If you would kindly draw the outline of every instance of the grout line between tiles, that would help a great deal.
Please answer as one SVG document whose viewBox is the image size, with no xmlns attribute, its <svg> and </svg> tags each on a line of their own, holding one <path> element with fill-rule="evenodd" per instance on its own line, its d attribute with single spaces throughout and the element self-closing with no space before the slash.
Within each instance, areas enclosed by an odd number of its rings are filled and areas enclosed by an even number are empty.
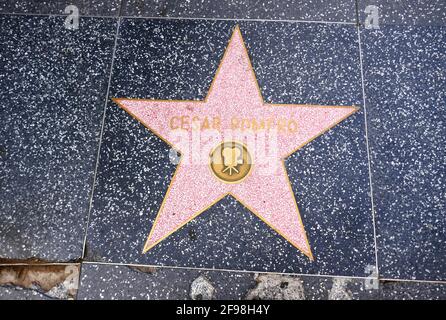
<svg viewBox="0 0 446 320">
<path fill-rule="evenodd" d="M 243 273 L 255 273 L 266 274 L 285 275 L 296 276 L 309 277 L 342 278 L 348 278 L 353 279 L 364 280 L 377 279 L 374 277 L 350 276 L 346 275 L 333 275 L 315 274 L 293 273 L 276 272 L 266 271 L 241 270 L 237 270 L 214 268 L 186 267 L 177 266 L 157 265 L 134 264 L 128 263 L 97 262 L 89 261 L 84 261 L 83 264 L 90 265 L 103 265 L 114 266 L 137 267 L 147 267 L 162 268 L 171 269 L 190 270 L 222 272 Z M 404 282 L 415 282 L 424 283 L 441 284 L 446 285 L 446 280 L 427 280 L 405 279 L 393 279 L 384 278 L 378 280 L 381 281 Z"/>
<path fill-rule="evenodd" d="M 93 181 L 91 191 L 89 203 L 89 207 L 87 216 L 87 220 L 85 228 L 85 232 L 84 236 L 82 252 L 82 260 L 85 256 L 86 252 L 86 246 L 88 231 L 90 220 L 93 202 L 94 193 L 95 189 L 97 174 L 99 164 L 101 147 L 104 129 L 105 123 L 107 106 L 109 98 L 110 87 L 111 83 L 115 57 L 119 35 L 121 22 L 121 18 L 118 18 L 117 23 L 115 35 L 115 39 L 112 53 L 112 57 L 107 87 L 103 113 L 100 132 L 97 152 L 96 157 L 96 161 L 94 171 Z"/>
<path fill-rule="evenodd" d="M 437 284 L 446 285 L 446 280 L 425 280 L 407 279 L 399 279 L 385 278 L 381 278 L 383 279 L 378 279 L 383 282 L 389 281 L 387 282 L 401 282 L 414 283 L 433 284 Z"/>
<path fill-rule="evenodd" d="M 367 116 L 366 95 L 365 88 L 364 73 L 363 64 L 362 45 L 359 25 L 357 26 L 358 42 L 359 54 L 360 64 L 361 82 L 363 99 L 365 135 L 366 140 L 366 144 L 368 163 L 369 182 L 370 190 L 371 207 L 372 211 L 373 232 L 374 236 L 375 258 L 375 269 L 377 277 L 379 278 L 379 273 L 378 250 L 377 242 L 376 219 L 376 214 L 374 200 L 373 185 L 371 163 L 371 154 L 370 150 L 368 129 Z"/>
<path fill-rule="evenodd" d="M 268 274 L 292 276 L 330 278 L 345 278 L 363 280 L 377 279 L 374 277 L 350 276 L 346 275 L 333 275 L 315 274 L 293 273 L 276 272 L 266 271 L 240 270 L 213 268 L 187 267 L 179 266 L 157 265 L 138 264 L 126 263 L 103 262 L 87 261 L 81 262 L 61 262 L 33 264 L 34 263 L 0 263 L 0 267 L 27 266 L 47 266 L 70 265 L 79 265 L 81 271 L 83 265 L 100 265 L 122 267 L 152 267 L 160 269 L 196 270 L 199 271 L 220 272 L 243 273 L 251 273 Z M 435 284 L 446 285 L 446 280 L 433 280 L 411 279 L 385 278 L 380 278 L 379 282 L 405 282 L 412 283 Z"/>
<path fill-rule="evenodd" d="M 82 279 L 83 268 L 83 264 L 82 262 L 79 266 L 79 270 L 77 282 L 77 287 L 76 292 L 74 298 L 74 300 L 78 300 L 79 293 L 81 290 L 82 283 L 81 279 Z"/>
<path fill-rule="evenodd" d="M 336 21 L 327 21 L 307 20 L 303 20 L 295 19 L 297 20 L 289 19 L 271 19 L 249 18 L 219 18 L 197 17 L 167 17 L 145 16 L 122 16 L 122 18 L 135 19 L 148 19 L 171 20 L 198 20 L 221 21 L 233 21 L 256 22 L 276 22 L 299 23 L 304 23 L 327 24 L 337 24 L 356 25 L 356 22 Z"/>
<path fill-rule="evenodd" d="M 122 15 L 122 13 L 124 5 L 125 0 L 121 0 L 119 1 L 119 5 L 118 16 L 121 17 Z"/>
<path fill-rule="evenodd" d="M 84 261 L 83 264 L 98 265 L 120 266 L 133 267 L 145 267 L 164 268 L 186 270 L 192 270 L 221 272 L 244 273 L 249 273 L 272 274 L 278 275 L 301 276 L 316 277 L 339 278 L 349 278 L 369 280 L 370 279 L 377 279 L 374 277 L 348 276 L 336 275 L 312 274 L 296 273 L 274 272 L 270 271 L 248 270 L 235 270 L 220 268 L 213 268 L 191 267 L 178 266 L 162 265 L 152 265 L 140 264 L 122 263 L 102 262 Z"/>
</svg>

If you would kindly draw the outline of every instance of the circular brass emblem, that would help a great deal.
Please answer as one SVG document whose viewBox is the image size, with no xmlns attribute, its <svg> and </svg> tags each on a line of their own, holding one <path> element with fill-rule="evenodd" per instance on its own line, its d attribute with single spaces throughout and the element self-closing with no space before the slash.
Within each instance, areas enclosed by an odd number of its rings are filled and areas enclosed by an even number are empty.
<svg viewBox="0 0 446 320">
<path fill-rule="evenodd" d="M 252 158 L 247 148 L 244 144 L 234 141 L 226 141 L 216 146 L 210 154 L 210 168 L 214 175 L 220 180 L 226 183 L 237 183 L 242 181 L 250 172 L 252 165 Z"/>
</svg>

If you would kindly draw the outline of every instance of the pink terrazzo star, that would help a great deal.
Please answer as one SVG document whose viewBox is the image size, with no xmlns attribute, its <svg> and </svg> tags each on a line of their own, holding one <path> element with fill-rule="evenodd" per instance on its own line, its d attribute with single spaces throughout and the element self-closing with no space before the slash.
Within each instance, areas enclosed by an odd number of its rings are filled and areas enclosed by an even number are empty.
<svg viewBox="0 0 446 320">
<path fill-rule="evenodd" d="M 124 99 L 114 99 L 115 102 L 170 145 L 181 153 L 181 158 L 143 250 L 147 251 L 200 214 L 228 194 L 233 196 L 263 221 L 308 257 L 313 258 L 284 164 L 284 159 L 292 153 L 328 130 L 355 112 L 358 108 L 350 106 L 283 105 L 273 104 L 264 104 L 238 25 L 234 31 L 214 80 L 204 101 L 183 101 Z M 209 167 L 209 155 L 218 142 L 235 139 L 243 142 L 252 155 L 253 164 L 249 175 L 238 183 L 226 183 L 218 180 Z M 254 130 L 252 119 L 258 122 L 268 118 L 271 124 L 268 130 Z M 197 145 L 197 132 L 200 137 Z"/>
</svg>

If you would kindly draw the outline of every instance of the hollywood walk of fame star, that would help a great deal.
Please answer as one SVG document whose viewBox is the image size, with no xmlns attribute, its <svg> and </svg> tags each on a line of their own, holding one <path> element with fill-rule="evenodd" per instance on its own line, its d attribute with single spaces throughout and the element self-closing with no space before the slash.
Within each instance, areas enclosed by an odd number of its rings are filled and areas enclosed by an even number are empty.
<svg viewBox="0 0 446 320">
<path fill-rule="evenodd" d="M 120 106 L 180 153 L 181 158 L 143 249 L 144 253 L 226 196 L 231 195 L 269 226 L 309 258 L 313 257 L 284 163 L 285 158 L 357 111 L 357 107 L 281 104 L 268 104 L 264 103 L 239 27 L 236 25 L 216 74 L 204 101 L 151 100 L 118 98 L 112 99 Z M 276 150 L 268 156 L 256 149 L 260 149 L 243 141 L 228 139 L 228 132 L 244 140 L 249 132 L 256 139 L 261 140 L 268 128 L 275 135 L 266 135 L 265 147 Z M 200 151 L 191 150 L 191 142 L 195 131 L 202 132 L 205 128 L 219 133 L 220 143 L 208 138 L 200 142 Z M 222 163 L 213 166 L 212 159 L 216 149 L 218 155 L 227 156 Z M 206 155 L 197 161 L 191 161 L 197 152 Z M 268 172 L 264 166 L 277 163 L 274 170 Z M 221 145 L 222 141 L 230 143 L 228 148 Z M 236 177 L 243 172 L 243 180 Z M 183 135 L 179 140 L 178 131 Z M 228 180 L 220 179 L 226 175 Z M 199 129 L 195 124 L 200 121 Z M 246 128 L 253 130 L 240 130 Z"/>
</svg>

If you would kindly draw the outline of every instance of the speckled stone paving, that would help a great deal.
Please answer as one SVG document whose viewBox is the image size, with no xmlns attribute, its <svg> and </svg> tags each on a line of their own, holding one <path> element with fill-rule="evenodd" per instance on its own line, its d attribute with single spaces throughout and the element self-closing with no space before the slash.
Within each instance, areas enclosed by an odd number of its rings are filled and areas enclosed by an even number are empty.
<svg viewBox="0 0 446 320">
<path fill-rule="evenodd" d="M 292 0 L 284 1 L 264 0 L 260 2 L 237 0 L 221 0 L 217 1 L 209 0 L 188 0 L 184 1 L 168 0 L 161 1 L 157 0 L 140 1 L 136 0 L 123 0 L 122 7 L 122 15 L 127 16 L 158 17 L 173 17 L 225 19 L 238 19 L 242 18 L 249 19 L 286 20 L 321 21 L 330 22 L 356 22 L 355 0 Z"/>
<path fill-rule="evenodd" d="M 444 26 L 446 23 L 446 2 L 442 1 L 418 0 L 405 0 L 401 1 L 385 0 L 358 0 L 358 3 L 360 22 L 364 21 L 367 15 L 365 12 L 366 7 L 372 5 L 377 7 L 379 11 L 379 17 L 380 25 L 396 25 L 401 26 L 406 25 L 429 25 Z"/>
<path fill-rule="evenodd" d="M 444 76 L 446 56 L 446 26 L 410 26 L 404 27 L 385 25 L 379 30 L 361 30 L 364 46 L 364 57 L 365 85 L 368 104 L 370 142 L 377 223 L 377 241 L 381 274 L 387 278 L 438 280 L 446 280 L 446 223 L 445 212 L 446 182 L 445 159 L 446 149 L 445 124 L 446 80 Z"/>
<path fill-rule="evenodd" d="M 2 0 L 0 4 L 0 13 L 13 14 L 48 14 L 61 15 L 65 14 L 65 8 L 69 5 L 75 5 L 79 10 L 79 14 L 83 15 L 100 16 L 116 16 L 120 14 L 121 0 L 72 0 L 68 1 L 60 0 L 49 0 L 45 1 L 39 0 Z"/>
<path fill-rule="evenodd" d="M 357 0 L 265 1 L 254 4 L 250 1 L 74 1 L 81 14 L 79 30 L 65 29 L 64 1 L 3 1 L 0 5 L 0 189 L 0 299 L 36 299 L 73 298 L 84 299 L 446 299 L 445 138 L 446 82 L 446 3 L 410 0 L 402 2 Z M 215 198 L 207 180 L 216 179 L 210 172 L 178 189 L 167 220 L 158 222 L 161 231 L 152 230 L 178 165 L 178 154 L 173 151 L 159 130 L 151 130 L 155 118 L 168 125 L 174 113 L 144 110 L 164 99 L 182 115 L 189 110 L 186 101 L 205 101 L 234 30 L 240 30 L 238 45 L 245 44 L 248 64 L 242 54 L 234 58 L 234 62 L 223 82 L 223 87 L 235 86 L 233 92 L 241 103 L 226 95 L 219 103 L 231 105 L 231 114 L 257 116 L 246 111 L 257 103 L 245 92 L 241 97 L 237 92 L 250 84 L 242 75 L 252 70 L 265 105 L 290 105 L 356 108 L 333 124 L 285 158 L 284 170 L 301 219 L 298 224 L 284 223 L 282 218 L 263 216 L 257 212 L 277 208 L 271 201 L 254 209 L 231 192 L 195 217 L 192 210 L 185 221 L 175 208 L 189 208 Z M 24 279 L 8 280 L 15 271 L 11 264 L 41 262 L 75 263 L 76 274 L 59 274 L 53 285 L 39 286 Z M 374 4 L 379 10 L 379 28 L 366 28 L 366 7 Z M 263 182 L 271 191 L 266 199 L 282 198 L 283 189 L 273 185 L 266 174 Z M 262 198 L 261 184 L 239 184 L 247 195 L 253 191 L 259 202 Z M 50 270 L 31 265 L 27 274 L 42 280 Z M 319 118 L 313 113 L 298 120 L 317 120 L 320 127 L 330 116 Z M 147 105 L 135 102 L 124 105 L 122 101 L 147 101 Z M 291 121 L 297 114 L 282 114 Z"/>
<path fill-rule="evenodd" d="M 80 28 L 75 31 L 64 29 L 64 17 L 13 16 L 0 15 L 0 41 L 2 45 L 0 52 L 0 82 L 1 86 L 0 129 L 1 166 L 0 173 L 0 257 L 4 259 L 24 259 L 35 258 L 51 261 L 67 261 L 81 258 L 90 195 L 98 144 L 107 78 L 111 64 L 116 24 L 116 20 L 86 18 L 81 21 Z"/>
<path fill-rule="evenodd" d="M 446 300 L 446 284 L 439 284 L 412 282 L 381 282 L 374 288 L 370 280 L 347 278 L 338 278 L 303 276 L 273 275 L 233 272 L 189 270 L 164 268 L 158 269 L 147 269 L 134 267 L 84 264 L 81 275 L 81 285 L 77 299 L 135 299 L 142 300 L 165 299 L 192 299 L 196 300 L 207 299 L 246 299 L 265 300 L 269 299 L 314 300 L 374 300 L 381 299 L 386 300 L 399 299 L 410 300 Z M 212 290 L 203 290 L 202 286 L 194 290 L 199 280 L 204 280 Z M 209 291 L 213 293 L 207 296 L 202 294 Z"/>
</svg>

